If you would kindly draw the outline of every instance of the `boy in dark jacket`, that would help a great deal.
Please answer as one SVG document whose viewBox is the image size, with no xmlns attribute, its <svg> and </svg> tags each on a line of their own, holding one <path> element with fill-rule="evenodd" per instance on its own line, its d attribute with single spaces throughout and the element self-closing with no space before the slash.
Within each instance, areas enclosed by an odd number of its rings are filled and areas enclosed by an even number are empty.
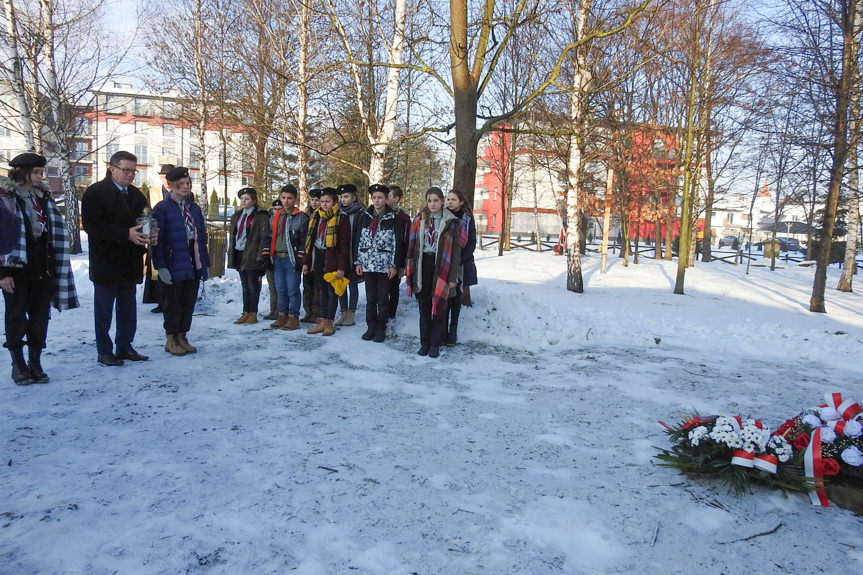
<svg viewBox="0 0 863 575">
<path fill-rule="evenodd" d="M 359 215 L 354 243 L 356 247 L 355 272 L 364 279 L 367 300 L 366 315 L 367 330 L 362 336 L 363 341 L 373 340 L 379 343 L 385 341 L 387 321 L 389 314 L 389 302 L 390 280 L 397 276 L 397 262 L 403 260 L 404 227 L 386 203 L 388 191 L 386 185 L 374 184 L 368 189 L 372 205 Z"/>
<path fill-rule="evenodd" d="M 153 264 L 157 270 L 166 337 L 165 351 L 178 356 L 194 353 L 198 350 L 188 342 L 187 333 L 190 329 L 197 298 L 199 281 L 206 280 L 210 261 L 207 249 L 207 234 L 204 217 L 200 208 L 191 197 L 191 181 L 187 167 L 175 167 L 165 175 L 170 188 L 169 196 L 154 207 L 152 215 L 158 222 L 159 240 L 151 249 Z"/>
<path fill-rule="evenodd" d="M 333 277 L 337 283 L 342 283 L 350 264 L 351 239 L 348 218 L 342 215 L 338 206 L 338 192 L 332 188 L 323 188 L 319 208 L 313 214 L 309 222 L 303 262 L 303 274 L 313 273 L 316 280 L 321 300 L 321 317 L 315 326 L 306 332 L 310 334 L 320 333 L 325 336 L 333 335 L 335 329 L 333 323 L 338 302 L 337 292 L 333 284 L 324 277 Z"/>
<path fill-rule="evenodd" d="M 305 250 L 305 241 L 307 236 L 309 217 L 296 207 L 297 189 L 289 184 L 282 187 L 280 194 L 281 209 L 277 210 L 273 215 L 270 228 L 271 232 L 270 237 L 264 242 L 263 253 L 264 260 L 271 259 L 275 283 L 278 296 L 278 319 L 269 327 L 273 329 L 295 330 L 299 327 L 300 289 L 302 261 Z"/>
</svg>

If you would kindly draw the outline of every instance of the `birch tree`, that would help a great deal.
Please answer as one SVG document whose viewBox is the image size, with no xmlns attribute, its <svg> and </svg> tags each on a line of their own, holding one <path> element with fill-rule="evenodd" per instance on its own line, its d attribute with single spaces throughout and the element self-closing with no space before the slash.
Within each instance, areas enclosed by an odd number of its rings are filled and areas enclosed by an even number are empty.
<svg viewBox="0 0 863 575">
<path fill-rule="evenodd" d="M 20 42 L 16 11 L 13 0 L 3 0 L 5 21 L 6 41 L 8 53 L 7 58 L 8 64 L 3 67 L 15 96 L 17 107 L 16 111 L 18 115 L 22 134 L 25 139 L 26 152 L 36 152 L 33 124 L 31 117 L 31 107 L 27 97 L 27 92 L 24 82 L 22 59 L 19 49 Z"/>
</svg>

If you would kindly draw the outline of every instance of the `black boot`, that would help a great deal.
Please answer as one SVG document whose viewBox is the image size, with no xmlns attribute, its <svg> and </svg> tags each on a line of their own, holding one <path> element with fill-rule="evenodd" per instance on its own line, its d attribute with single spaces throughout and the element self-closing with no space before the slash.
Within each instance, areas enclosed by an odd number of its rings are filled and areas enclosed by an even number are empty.
<svg viewBox="0 0 863 575">
<path fill-rule="evenodd" d="M 449 347 L 456 345 L 457 341 L 457 332 L 458 322 L 452 322 L 448 331 L 445 335 L 445 345 Z"/>
<path fill-rule="evenodd" d="M 41 361 L 41 349 L 35 350 L 31 348 L 29 351 L 30 368 L 30 372 L 34 383 L 47 383 L 49 379 L 48 375 L 42 370 Z"/>
<path fill-rule="evenodd" d="M 33 382 L 30 370 L 24 358 L 23 351 L 21 347 L 11 348 L 10 349 L 12 360 L 12 378 L 15 383 L 21 385 L 28 385 Z"/>
</svg>

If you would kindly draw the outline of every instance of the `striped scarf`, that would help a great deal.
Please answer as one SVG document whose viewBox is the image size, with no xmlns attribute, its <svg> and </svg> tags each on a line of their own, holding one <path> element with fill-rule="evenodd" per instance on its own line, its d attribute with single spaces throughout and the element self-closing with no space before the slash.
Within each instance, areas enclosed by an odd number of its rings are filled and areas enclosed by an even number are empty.
<svg viewBox="0 0 863 575">
<path fill-rule="evenodd" d="M 435 316 L 446 311 L 450 295 L 449 276 L 454 245 L 453 240 L 453 234 L 449 233 L 452 228 L 450 223 L 440 232 L 437 256 L 438 268 L 434 278 L 434 288 L 432 296 L 432 315 Z M 406 292 L 408 296 L 412 295 L 412 289 L 414 278 L 417 272 L 417 257 L 422 258 L 421 248 L 416 244 L 425 235 L 422 226 L 424 211 L 411 224 L 409 235 L 408 252 L 409 256 L 406 271 Z M 421 289 L 427 289 L 426 285 Z"/>
<path fill-rule="evenodd" d="M 318 231 L 318 227 L 321 221 L 326 221 L 325 244 L 325 248 L 335 248 L 337 241 L 337 231 L 340 220 L 340 212 L 338 206 L 334 205 L 330 210 L 325 211 L 320 208 L 313 212 L 309 222 L 308 234 L 306 240 L 305 253 L 311 253 Z"/>
<path fill-rule="evenodd" d="M 466 246 L 468 241 L 469 227 L 471 219 L 470 213 L 464 209 L 460 217 L 459 241 L 462 248 Z"/>
<path fill-rule="evenodd" d="M 52 272 L 53 288 L 52 305 L 59 311 L 77 308 L 79 306 L 70 259 L 71 243 L 62 217 L 49 191 L 43 189 L 46 200 L 45 204 L 47 223 L 50 233 L 48 238 L 54 259 L 55 268 Z M 26 242 L 26 230 L 24 221 L 25 213 L 22 205 L 23 201 L 16 191 L 17 185 L 12 184 L 11 180 L 5 180 L 3 184 L 5 188 L 5 195 L 13 197 L 16 207 L 14 216 L 17 221 L 18 234 L 15 246 L 7 252 L 0 255 L 0 266 L 21 268 L 27 263 Z"/>
</svg>

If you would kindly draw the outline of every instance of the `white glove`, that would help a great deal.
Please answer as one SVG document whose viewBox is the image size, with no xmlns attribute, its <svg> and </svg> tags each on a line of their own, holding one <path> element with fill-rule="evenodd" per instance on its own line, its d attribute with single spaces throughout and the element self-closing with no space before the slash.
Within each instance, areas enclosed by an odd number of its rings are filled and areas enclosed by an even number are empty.
<svg viewBox="0 0 863 575">
<path fill-rule="evenodd" d="M 172 277 L 170 272 L 168 268 L 158 268 L 158 276 L 161 281 L 167 285 L 172 285 Z"/>
</svg>

